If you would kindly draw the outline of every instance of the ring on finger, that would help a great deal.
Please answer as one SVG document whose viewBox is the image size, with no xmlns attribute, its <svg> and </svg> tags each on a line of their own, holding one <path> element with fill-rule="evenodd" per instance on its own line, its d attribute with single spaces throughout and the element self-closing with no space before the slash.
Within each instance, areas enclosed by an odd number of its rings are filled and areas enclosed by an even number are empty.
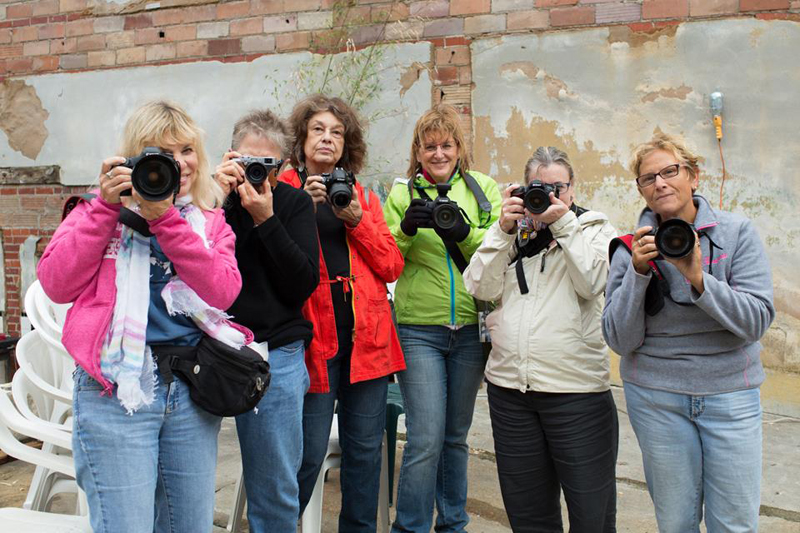
<svg viewBox="0 0 800 533">
<path fill-rule="evenodd" d="M 112 178 L 112 176 L 111 171 L 109 171 L 105 173 L 105 176 L 108 178 Z"/>
</svg>

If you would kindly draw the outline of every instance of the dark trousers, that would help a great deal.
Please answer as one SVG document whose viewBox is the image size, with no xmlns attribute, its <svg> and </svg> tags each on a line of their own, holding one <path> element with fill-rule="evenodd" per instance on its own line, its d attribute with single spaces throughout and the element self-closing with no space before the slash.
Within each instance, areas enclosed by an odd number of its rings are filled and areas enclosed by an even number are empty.
<svg viewBox="0 0 800 533">
<path fill-rule="evenodd" d="M 612 393 L 555 393 L 527 392 L 499 387 L 488 383 L 488 396 L 499 479 L 504 504 L 513 532 L 563 532 L 560 504 L 560 490 L 563 489 L 568 510 L 571 533 L 615 532 L 616 496 L 615 469 L 618 446 L 618 420 Z"/>
</svg>

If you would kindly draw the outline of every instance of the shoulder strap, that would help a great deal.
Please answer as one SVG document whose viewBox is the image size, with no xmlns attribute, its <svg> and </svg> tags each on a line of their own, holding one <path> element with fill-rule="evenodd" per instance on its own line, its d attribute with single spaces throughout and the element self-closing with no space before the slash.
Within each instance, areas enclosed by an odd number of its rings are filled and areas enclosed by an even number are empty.
<svg viewBox="0 0 800 533">
<path fill-rule="evenodd" d="M 647 315 L 652 316 L 656 315 L 665 306 L 665 295 L 667 298 L 670 294 L 668 281 L 664 278 L 657 264 L 653 261 L 649 261 L 648 264 L 653 273 L 653 277 L 647 287 L 645 295 L 645 311 Z M 622 244 L 632 255 L 632 250 L 633 234 L 627 234 L 614 238 L 609 244 L 609 258 L 613 257 L 614 251 Z"/>
<path fill-rule="evenodd" d="M 75 195 L 68 198 L 65 203 L 62 209 L 62 222 L 78 204 L 84 201 L 89 202 L 98 195 L 91 193 L 84 193 L 86 194 Z"/>
<path fill-rule="evenodd" d="M 481 210 L 487 213 L 491 213 L 492 205 L 475 179 L 469 172 L 464 171 L 462 175 L 469 189 L 474 196 Z"/>
<path fill-rule="evenodd" d="M 146 237 L 150 237 L 154 234 L 149 230 L 149 226 L 147 222 L 143 217 L 131 210 L 125 207 L 122 207 L 119 217 L 119 221 L 123 224 L 131 228 Z"/>
<path fill-rule="evenodd" d="M 618 247 L 622 244 L 632 255 L 632 244 L 634 236 L 633 234 L 625 234 L 611 240 L 609 244 L 609 258 L 611 258 Z M 657 264 L 652 260 L 647 263 L 657 280 L 663 280 L 664 278 Z"/>
</svg>

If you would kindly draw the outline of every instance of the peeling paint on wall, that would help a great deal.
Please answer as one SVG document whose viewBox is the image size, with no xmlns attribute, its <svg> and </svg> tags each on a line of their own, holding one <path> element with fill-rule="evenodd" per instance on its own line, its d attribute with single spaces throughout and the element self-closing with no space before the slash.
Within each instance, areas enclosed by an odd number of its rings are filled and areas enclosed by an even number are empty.
<svg viewBox="0 0 800 533">
<path fill-rule="evenodd" d="M 470 47 L 473 60 L 473 115 L 475 167 L 492 175 L 500 182 L 519 181 L 526 161 L 537 146 L 554 145 L 567 151 L 576 169 L 578 204 L 605 212 L 620 232 L 632 230 L 644 203 L 638 194 L 627 166 L 632 149 L 658 131 L 681 135 L 701 158 L 700 191 L 715 206 L 720 202 L 721 164 L 709 108 L 708 94 L 719 89 L 725 94 L 723 145 L 727 169 L 722 208 L 749 216 L 763 239 L 772 270 L 778 319 L 765 340 L 765 361 L 771 366 L 800 371 L 800 336 L 791 332 L 800 330 L 800 279 L 796 274 L 800 258 L 800 138 L 796 130 L 800 114 L 800 24 L 793 21 L 768 21 L 741 18 L 684 23 L 642 33 L 624 26 L 501 37 L 474 41 Z"/>
<path fill-rule="evenodd" d="M 49 116 L 48 110 L 44 109 L 41 101 L 34 87 L 27 85 L 23 80 L 5 80 L 0 87 L 0 127 L 7 137 L 9 146 L 31 160 L 35 160 L 48 136 L 48 131 L 45 126 L 45 122 Z"/>
<path fill-rule="evenodd" d="M 400 97 L 403 97 L 408 90 L 419 80 L 421 71 L 428 69 L 429 67 L 419 62 L 414 62 L 401 74 L 400 79 L 401 90 L 400 91 Z"/>
</svg>

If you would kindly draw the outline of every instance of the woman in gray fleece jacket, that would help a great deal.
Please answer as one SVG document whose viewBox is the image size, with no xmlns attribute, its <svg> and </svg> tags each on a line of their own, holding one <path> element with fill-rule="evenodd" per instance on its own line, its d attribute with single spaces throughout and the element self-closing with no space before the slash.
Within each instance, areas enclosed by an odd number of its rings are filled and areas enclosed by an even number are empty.
<svg viewBox="0 0 800 533">
<path fill-rule="evenodd" d="M 774 318 L 771 273 L 763 245 L 751 221 L 740 215 L 713 209 L 706 199 L 694 193 L 698 184 L 698 158 L 679 141 L 661 133 L 635 150 L 630 169 L 636 174 L 637 189 L 648 205 L 640 217 L 630 250 L 620 245 L 611 259 L 602 324 L 607 344 L 622 357 L 621 370 L 629 416 L 641 449 L 648 488 L 655 507 L 660 532 L 697 532 L 704 513 L 707 531 L 756 531 L 760 504 L 762 434 L 759 386 L 764 380 L 759 341 Z M 661 260 L 650 230 L 671 218 L 680 218 L 694 225 L 697 236 L 694 251 L 682 259 Z M 659 283 L 648 262 L 655 259 L 664 281 Z"/>
</svg>

